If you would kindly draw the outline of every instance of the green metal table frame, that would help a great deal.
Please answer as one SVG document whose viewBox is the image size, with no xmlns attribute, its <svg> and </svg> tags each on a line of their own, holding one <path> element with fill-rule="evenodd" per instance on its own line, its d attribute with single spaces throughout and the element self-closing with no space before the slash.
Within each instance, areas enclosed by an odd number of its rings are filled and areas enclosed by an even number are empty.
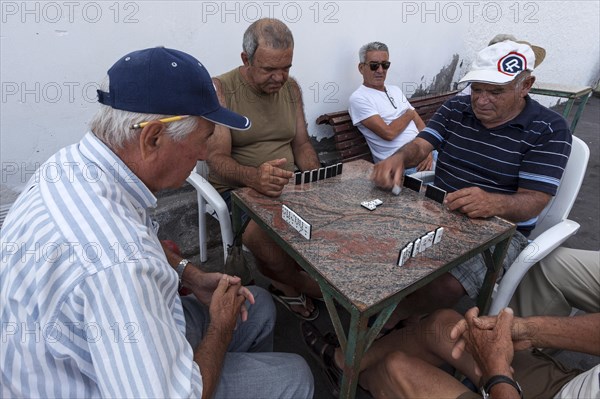
<svg viewBox="0 0 600 399">
<path fill-rule="evenodd" d="M 342 350 L 345 354 L 345 361 L 343 377 L 340 393 L 340 398 L 355 398 L 360 368 L 360 361 L 400 301 L 409 294 L 426 285 L 433 280 L 472 257 L 482 253 L 488 270 L 477 302 L 482 314 L 487 314 L 491 303 L 491 297 L 495 283 L 515 228 L 508 229 L 493 239 L 482 244 L 476 249 L 467 253 L 444 266 L 419 281 L 389 297 L 375 305 L 365 309 L 359 309 L 327 281 L 286 242 L 244 204 L 234 191 L 232 197 L 233 201 L 232 215 L 234 235 L 241 229 L 241 211 L 243 211 L 268 233 L 270 237 L 288 253 L 320 286 L 325 303 L 340 343 Z M 337 310 L 334 300 L 349 312 L 350 320 L 347 336 Z M 372 315 L 377 315 L 376 319 L 372 326 L 368 327 L 368 320 Z"/>
<path fill-rule="evenodd" d="M 572 87 L 543 83 L 536 83 L 529 93 L 533 94 L 564 98 L 568 99 L 562 115 L 565 119 L 568 119 L 576 100 L 579 99 L 580 101 L 570 126 L 571 133 L 574 134 L 576 127 L 586 105 L 588 100 L 592 93 L 592 88 L 588 86 L 580 87 Z"/>
</svg>

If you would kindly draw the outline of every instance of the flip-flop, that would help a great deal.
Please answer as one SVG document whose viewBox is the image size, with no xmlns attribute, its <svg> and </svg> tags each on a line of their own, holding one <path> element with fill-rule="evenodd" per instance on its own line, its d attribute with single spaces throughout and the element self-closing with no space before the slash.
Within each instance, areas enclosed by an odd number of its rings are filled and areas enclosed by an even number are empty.
<svg viewBox="0 0 600 399">
<path fill-rule="evenodd" d="M 304 320 L 311 321 L 316 319 L 319 315 L 319 310 L 316 306 L 310 314 L 311 315 L 306 316 L 293 310 L 291 306 L 301 306 L 306 308 L 306 297 L 304 293 L 302 293 L 298 296 L 287 296 L 280 290 L 279 290 L 272 285 L 269 285 L 268 289 L 273 298 L 279 302 L 284 306 L 291 312 L 298 317 Z"/>
</svg>

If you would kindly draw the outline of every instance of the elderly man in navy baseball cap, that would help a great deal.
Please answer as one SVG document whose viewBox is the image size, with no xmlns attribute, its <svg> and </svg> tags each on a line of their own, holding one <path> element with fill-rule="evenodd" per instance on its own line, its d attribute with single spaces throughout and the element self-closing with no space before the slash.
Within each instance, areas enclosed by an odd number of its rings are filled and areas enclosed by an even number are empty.
<svg viewBox="0 0 600 399">
<path fill-rule="evenodd" d="M 130 53 L 124 56 L 109 69 L 108 74 L 110 81 L 109 92 L 98 90 L 99 102 L 113 108 L 141 113 L 152 114 L 187 115 L 200 116 L 215 123 L 240 130 L 247 130 L 250 126 L 250 121 L 245 117 L 221 107 L 209 74 L 201 62 L 190 55 L 180 51 L 161 47 L 156 47 Z"/>
<path fill-rule="evenodd" d="M 0 310 L 4 320 L 34 331 L 40 325 L 51 339 L 21 339 L 22 333 L 6 338 L 7 356 L 0 356 L 1 396 L 44 397 L 250 397 L 313 398 L 313 377 L 305 361 L 295 354 L 272 353 L 275 310 L 270 294 L 258 287 L 243 287 L 239 277 L 205 272 L 161 245 L 157 235 L 158 224 L 151 219 L 151 211 L 157 204 L 156 191 L 181 185 L 199 160 L 206 158 L 208 140 L 216 123 L 242 130 L 250 126 L 248 119 L 221 107 L 207 70 L 193 57 L 180 51 L 163 48 L 151 48 L 124 55 L 108 72 L 108 85 L 98 92 L 101 108 L 90 124 L 91 129 L 80 142 L 60 150 L 38 169 L 9 213 L 0 234 L 3 241 L 32 253 L 41 248 L 52 248 L 52 254 L 37 256 L 4 253 L 0 273 L 0 289 L 3 294 Z M 177 288 L 183 283 L 194 294 L 180 298 Z M 49 167 L 54 173 L 47 179 Z"/>
</svg>

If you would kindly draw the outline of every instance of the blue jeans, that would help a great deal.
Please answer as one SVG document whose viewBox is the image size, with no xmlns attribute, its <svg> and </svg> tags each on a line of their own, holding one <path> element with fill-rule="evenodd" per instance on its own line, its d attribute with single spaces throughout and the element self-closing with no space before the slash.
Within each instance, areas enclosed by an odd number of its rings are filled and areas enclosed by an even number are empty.
<svg viewBox="0 0 600 399">
<path fill-rule="evenodd" d="M 276 317 L 275 306 L 269 293 L 260 287 L 248 286 L 255 298 L 255 305 L 250 305 L 247 301 L 248 313 L 248 321 L 238 324 L 224 359 L 220 380 L 214 398 L 312 398 L 314 387 L 313 376 L 305 360 L 297 354 L 271 352 L 273 348 L 273 331 Z M 210 319 L 208 307 L 200 303 L 192 294 L 181 298 L 186 322 L 186 337 L 194 349 L 198 346 L 208 327 Z"/>
</svg>

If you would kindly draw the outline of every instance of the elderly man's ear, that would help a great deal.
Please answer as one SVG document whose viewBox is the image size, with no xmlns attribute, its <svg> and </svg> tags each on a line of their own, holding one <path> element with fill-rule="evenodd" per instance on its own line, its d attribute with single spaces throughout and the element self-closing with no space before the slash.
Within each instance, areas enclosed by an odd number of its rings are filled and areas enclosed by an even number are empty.
<svg viewBox="0 0 600 399">
<path fill-rule="evenodd" d="M 524 97 L 528 94 L 532 87 L 536 79 L 535 76 L 534 76 L 529 75 L 523 82 L 521 88 L 521 96 Z"/>
<path fill-rule="evenodd" d="M 163 123 L 156 121 L 151 121 L 142 130 L 139 137 L 140 153 L 142 160 L 147 161 L 155 159 L 158 155 L 159 151 L 170 139 L 166 133 L 166 128 Z"/>
<path fill-rule="evenodd" d="M 242 61 L 244 66 L 250 66 L 250 63 L 248 55 L 245 51 L 241 53 L 241 59 Z"/>
</svg>

